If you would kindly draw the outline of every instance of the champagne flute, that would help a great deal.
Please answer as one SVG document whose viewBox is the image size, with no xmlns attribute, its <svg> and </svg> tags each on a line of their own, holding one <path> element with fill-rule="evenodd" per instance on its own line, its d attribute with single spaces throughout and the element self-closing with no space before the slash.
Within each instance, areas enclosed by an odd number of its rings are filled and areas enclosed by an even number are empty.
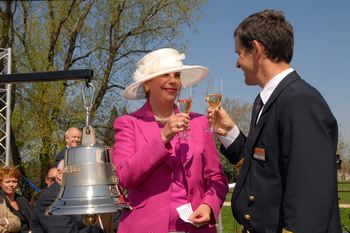
<svg viewBox="0 0 350 233">
<path fill-rule="evenodd" d="M 188 86 L 183 86 L 181 90 L 180 91 L 177 102 L 178 103 L 179 111 L 182 113 L 186 113 L 188 114 L 190 112 L 192 104 L 192 89 L 191 85 L 186 85 Z M 187 131 L 179 133 L 179 137 L 182 138 L 187 138 L 189 137 Z"/>
<path fill-rule="evenodd" d="M 218 108 L 220 106 L 222 95 L 222 79 L 220 78 L 209 78 L 208 83 L 208 87 L 205 99 L 208 105 L 208 107 L 213 109 L 213 113 L 212 120 L 211 124 L 209 124 L 209 128 L 205 130 L 209 132 L 214 132 L 215 118 L 215 112 Z"/>
</svg>

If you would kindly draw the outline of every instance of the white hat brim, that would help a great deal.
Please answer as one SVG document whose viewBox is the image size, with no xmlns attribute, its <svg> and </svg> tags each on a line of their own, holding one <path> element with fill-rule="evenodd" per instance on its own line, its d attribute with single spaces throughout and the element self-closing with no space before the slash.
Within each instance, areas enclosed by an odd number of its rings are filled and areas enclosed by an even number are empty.
<svg viewBox="0 0 350 233">
<path fill-rule="evenodd" d="M 141 80 L 135 82 L 131 84 L 123 91 L 123 95 L 125 99 L 131 100 L 138 99 L 142 99 L 146 97 L 142 83 L 149 80 L 164 74 L 170 73 L 177 72 L 181 71 L 181 77 L 180 75 L 182 85 L 184 86 L 197 83 L 205 77 L 206 77 L 209 71 L 209 69 L 205 67 L 201 66 L 187 66 L 185 65 L 180 67 L 164 70 L 160 72 L 154 73 L 150 75 L 146 76 Z"/>
</svg>

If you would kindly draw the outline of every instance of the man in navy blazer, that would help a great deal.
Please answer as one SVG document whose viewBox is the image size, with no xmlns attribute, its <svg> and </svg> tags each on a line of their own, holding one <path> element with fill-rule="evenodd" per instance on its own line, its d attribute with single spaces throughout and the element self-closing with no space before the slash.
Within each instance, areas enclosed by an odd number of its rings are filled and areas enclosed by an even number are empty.
<svg viewBox="0 0 350 233">
<path fill-rule="evenodd" d="M 233 165 L 242 165 L 237 180 L 231 202 L 233 214 L 236 219 L 243 227 L 243 232 L 260 233 L 294 232 L 299 233 L 341 233 L 338 201 L 336 167 L 336 157 L 338 130 L 336 120 L 327 104 L 319 92 L 303 80 L 299 76 L 289 65 L 292 59 L 294 40 L 292 27 L 280 11 L 266 10 L 248 16 L 234 31 L 235 49 L 238 56 L 236 66 L 244 72 L 245 81 L 246 85 L 259 85 L 262 89 L 256 99 L 254 106 L 258 110 L 252 114 L 251 126 L 247 137 L 240 131 L 222 107 L 215 111 L 216 119 L 214 126 L 222 143 L 221 151 Z M 213 117 L 213 109 L 208 109 L 209 119 Z"/>
</svg>

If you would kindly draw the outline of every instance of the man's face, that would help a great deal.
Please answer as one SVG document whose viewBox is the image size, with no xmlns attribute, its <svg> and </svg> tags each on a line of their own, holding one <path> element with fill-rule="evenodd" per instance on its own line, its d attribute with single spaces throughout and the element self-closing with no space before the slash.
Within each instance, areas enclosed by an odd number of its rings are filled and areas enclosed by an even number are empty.
<svg viewBox="0 0 350 233">
<path fill-rule="evenodd" d="M 71 128 L 68 133 L 68 136 L 67 134 L 65 141 L 66 139 L 66 145 L 69 147 L 75 147 L 79 145 L 80 143 L 81 138 L 81 134 L 80 130 L 79 130 L 75 128 Z"/>
<path fill-rule="evenodd" d="M 48 173 L 46 178 L 45 179 L 45 183 L 46 183 L 48 187 L 54 183 L 55 182 L 56 172 L 57 174 L 57 169 L 55 168 L 51 168 Z"/>
<path fill-rule="evenodd" d="M 242 69 L 245 79 L 245 83 L 248 85 L 256 85 L 258 84 L 256 78 L 257 68 L 256 70 L 257 65 L 258 65 L 254 55 L 254 48 L 252 51 L 248 51 L 242 46 L 238 37 L 236 35 L 235 40 L 235 51 L 238 55 L 236 63 L 236 67 Z"/>
</svg>

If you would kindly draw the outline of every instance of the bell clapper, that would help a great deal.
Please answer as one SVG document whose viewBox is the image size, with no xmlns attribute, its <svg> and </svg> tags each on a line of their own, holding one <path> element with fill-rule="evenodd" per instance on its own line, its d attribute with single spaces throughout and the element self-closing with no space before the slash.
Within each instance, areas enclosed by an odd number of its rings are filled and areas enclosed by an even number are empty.
<svg viewBox="0 0 350 233">
<path fill-rule="evenodd" d="M 85 225 L 90 226 L 95 225 L 97 222 L 98 215 L 96 214 L 85 214 L 87 215 L 83 215 L 83 221 Z"/>
</svg>

